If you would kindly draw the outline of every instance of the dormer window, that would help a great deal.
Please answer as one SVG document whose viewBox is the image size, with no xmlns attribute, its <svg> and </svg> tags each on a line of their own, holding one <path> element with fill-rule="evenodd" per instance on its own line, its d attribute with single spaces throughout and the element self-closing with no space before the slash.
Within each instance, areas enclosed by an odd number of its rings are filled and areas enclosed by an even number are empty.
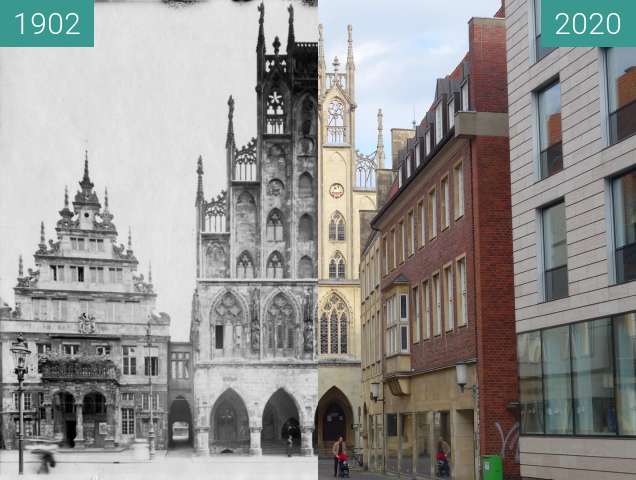
<svg viewBox="0 0 636 480">
<path fill-rule="evenodd" d="M 469 96 L 469 84 L 467 79 L 463 85 L 462 84 L 461 91 L 461 101 L 462 103 L 461 107 L 462 111 L 470 111 Z"/>
<path fill-rule="evenodd" d="M 448 104 L 448 114 L 449 130 L 455 127 L 455 97 L 454 95 L 450 97 L 452 98 Z"/>
<path fill-rule="evenodd" d="M 403 184 L 403 177 L 402 179 L 403 171 L 403 163 L 398 169 L 398 188 L 401 188 Z"/>
<path fill-rule="evenodd" d="M 411 174 L 411 155 L 409 155 L 406 159 L 406 179 L 410 178 Z"/>
<path fill-rule="evenodd" d="M 418 143 L 415 148 L 415 167 L 416 169 L 420 166 L 421 162 L 421 145 Z"/>
<path fill-rule="evenodd" d="M 425 138 L 425 143 L 426 155 L 427 157 L 430 153 L 431 149 L 431 133 L 430 129 L 426 131 Z"/>
<path fill-rule="evenodd" d="M 438 144 L 442 139 L 444 135 L 443 128 L 443 105 L 441 101 L 440 101 L 437 106 L 435 110 L 435 143 Z"/>
</svg>

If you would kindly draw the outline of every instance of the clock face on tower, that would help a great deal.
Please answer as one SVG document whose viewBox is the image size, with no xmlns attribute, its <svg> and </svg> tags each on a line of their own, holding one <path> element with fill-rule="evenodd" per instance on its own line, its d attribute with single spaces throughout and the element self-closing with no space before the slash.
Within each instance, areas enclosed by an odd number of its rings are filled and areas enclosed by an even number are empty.
<svg viewBox="0 0 636 480">
<path fill-rule="evenodd" d="M 330 194 L 333 198 L 337 199 L 341 197 L 344 193 L 344 187 L 339 183 L 335 183 L 330 186 L 329 191 Z"/>
</svg>

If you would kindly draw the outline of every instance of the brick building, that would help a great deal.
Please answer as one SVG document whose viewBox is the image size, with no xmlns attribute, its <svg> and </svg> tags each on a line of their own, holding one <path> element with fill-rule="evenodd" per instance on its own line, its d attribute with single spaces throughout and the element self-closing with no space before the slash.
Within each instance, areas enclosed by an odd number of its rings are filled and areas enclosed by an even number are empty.
<svg viewBox="0 0 636 480">
<path fill-rule="evenodd" d="M 506 0 L 508 43 L 508 84 L 510 127 L 510 155 L 516 328 L 518 336 L 520 411 L 520 468 L 523 479 L 600 479 L 636 477 L 636 317 L 635 313 L 636 246 L 636 87 L 636 48 L 543 48 L 541 44 L 540 2 L 531 0 Z"/>
<path fill-rule="evenodd" d="M 515 402 L 517 398 L 513 314 L 512 255 L 509 183 L 507 104 L 506 100 L 505 23 L 501 11 L 496 18 L 472 18 L 468 27 L 469 52 L 451 75 L 438 80 L 433 105 L 403 149 L 393 157 L 397 175 L 388 200 L 372 221 L 380 240 L 380 290 L 382 310 L 382 381 L 371 389 L 365 405 L 383 402 L 384 416 L 370 420 L 365 432 L 383 430 L 382 438 L 367 435 L 369 452 L 374 452 L 371 468 L 401 474 L 435 475 L 435 454 L 442 438 L 449 453 L 450 471 L 455 478 L 479 478 L 479 455 L 504 454 L 506 478 L 518 477 L 514 441 L 504 442 L 516 433 Z M 459 375 L 466 374 L 465 389 L 458 387 Z M 363 340 L 363 348 L 375 342 Z"/>
</svg>

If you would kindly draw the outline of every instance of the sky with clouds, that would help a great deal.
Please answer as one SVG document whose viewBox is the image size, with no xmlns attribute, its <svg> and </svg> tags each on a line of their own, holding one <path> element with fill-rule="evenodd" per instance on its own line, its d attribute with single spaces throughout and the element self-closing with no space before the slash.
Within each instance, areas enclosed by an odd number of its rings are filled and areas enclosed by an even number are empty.
<svg viewBox="0 0 636 480">
<path fill-rule="evenodd" d="M 388 160 L 390 149 L 390 128 L 411 128 L 414 117 L 419 122 L 432 102 L 436 79 L 447 75 L 462 59 L 467 49 L 468 23 L 471 17 L 492 17 L 499 9 L 502 0 L 456 0 L 450 1 L 430 0 L 320 0 L 319 15 L 325 29 L 325 42 L 326 60 L 329 70 L 335 55 L 344 63 L 346 57 L 348 24 L 353 25 L 354 55 L 356 63 L 357 147 L 363 153 L 374 152 L 377 141 L 377 110 L 382 107 L 384 115 L 385 140 Z"/>
</svg>

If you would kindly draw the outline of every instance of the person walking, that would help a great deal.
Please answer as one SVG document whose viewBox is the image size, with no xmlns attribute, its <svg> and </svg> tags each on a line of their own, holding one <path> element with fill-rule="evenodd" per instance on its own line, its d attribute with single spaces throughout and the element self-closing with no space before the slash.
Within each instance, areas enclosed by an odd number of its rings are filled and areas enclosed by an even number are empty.
<svg viewBox="0 0 636 480">
<path fill-rule="evenodd" d="M 334 477 L 338 476 L 339 465 L 340 461 L 340 457 L 342 454 L 346 454 L 346 445 L 342 436 L 340 436 L 337 441 L 333 444 L 332 449 L 332 453 L 334 457 Z"/>
</svg>

